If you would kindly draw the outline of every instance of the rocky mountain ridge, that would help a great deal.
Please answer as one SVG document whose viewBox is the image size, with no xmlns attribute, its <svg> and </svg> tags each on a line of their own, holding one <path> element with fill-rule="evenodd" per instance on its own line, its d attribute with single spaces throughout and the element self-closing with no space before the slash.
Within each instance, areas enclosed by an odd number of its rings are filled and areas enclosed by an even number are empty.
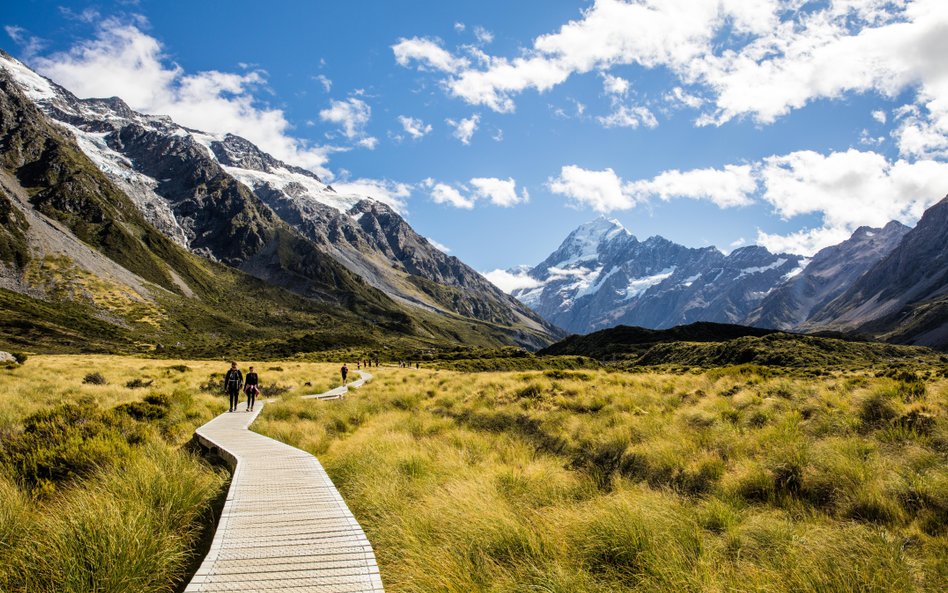
<svg viewBox="0 0 948 593">
<path fill-rule="evenodd" d="M 742 248 L 725 255 L 713 247 L 690 249 L 656 236 L 640 242 L 616 221 L 602 217 L 576 228 L 550 256 L 533 268 L 516 268 L 509 273 L 530 276 L 533 286 L 512 293 L 548 319 L 575 333 L 583 334 L 623 325 L 660 330 L 697 322 L 727 323 L 800 332 L 834 332 L 865 335 L 906 343 L 948 347 L 948 240 L 943 229 L 948 228 L 948 197 L 928 210 L 914 229 L 894 221 L 881 228 L 859 227 L 847 241 L 824 249 L 810 258 L 789 254 L 773 254 L 758 245 Z"/>
<path fill-rule="evenodd" d="M 201 256 L 230 265 L 259 278 L 307 296 L 340 302 L 338 291 L 315 290 L 307 276 L 316 275 L 337 279 L 351 277 L 403 306 L 439 316 L 451 322 L 467 319 L 491 325 L 515 343 L 535 348 L 548 343 L 557 330 L 455 258 L 442 253 L 417 233 L 389 205 L 364 195 L 339 194 L 310 171 L 280 161 L 234 134 L 213 135 L 179 126 L 167 117 L 137 114 L 120 99 L 80 99 L 5 54 L 0 54 L 0 64 L 23 93 L 62 129 L 73 136 L 79 148 L 115 186 L 129 197 L 147 221 L 172 241 Z"/>
</svg>

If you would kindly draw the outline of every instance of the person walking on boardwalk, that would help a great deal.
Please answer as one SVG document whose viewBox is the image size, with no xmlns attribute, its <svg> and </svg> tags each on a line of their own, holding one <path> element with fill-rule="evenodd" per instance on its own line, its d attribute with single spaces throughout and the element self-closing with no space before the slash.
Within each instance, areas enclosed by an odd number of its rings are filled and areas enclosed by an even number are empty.
<svg viewBox="0 0 948 593">
<path fill-rule="evenodd" d="M 347 378 L 349 369 L 348 368 L 346 364 L 344 363 L 340 370 L 341 375 L 342 379 L 343 385 L 347 385 Z"/>
<path fill-rule="evenodd" d="M 224 380 L 224 387 L 229 396 L 230 407 L 229 412 L 236 412 L 240 390 L 243 383 L 243 376 L 241 372 L 237 367 L 237 363 L 232 361 L 230 370 L 226 374 Z"/>
<path fill-rule="evenodd" d="M 256 397 L 259 393 L 259 381 L 258 374 L 254 371 L 254 367 L 250 366 L 247 374 L 245 378 L 245 386 L 244 390 L 247 397 L 247 407 L 246 411 L 253 411 Z"/>
</svg>

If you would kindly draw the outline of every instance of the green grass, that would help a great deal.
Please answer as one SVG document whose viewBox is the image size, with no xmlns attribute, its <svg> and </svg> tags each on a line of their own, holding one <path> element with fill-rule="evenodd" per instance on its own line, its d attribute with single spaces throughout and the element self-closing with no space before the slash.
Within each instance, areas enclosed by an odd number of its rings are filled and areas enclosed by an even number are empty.
<svg viewBox="0 0 948 593">
<path fill-rule="evenodd" d="M 825 592 L 944 591 L 948 585 L 944 561 L 948 547 L 948 381 L 925 372 L 895 378 L 840 371 L 819 377 L 773 373 L 751 366 L 697 373 L 613 372 L 591 369 L 469 374 L 440 370 L 381 369 L 373 382 L 343 401 L 288 401 L 268 407 L 253 428 L 317 454 L 373 542 L 388 592 L 449 591 L 697 591 Z"/>
</svg>

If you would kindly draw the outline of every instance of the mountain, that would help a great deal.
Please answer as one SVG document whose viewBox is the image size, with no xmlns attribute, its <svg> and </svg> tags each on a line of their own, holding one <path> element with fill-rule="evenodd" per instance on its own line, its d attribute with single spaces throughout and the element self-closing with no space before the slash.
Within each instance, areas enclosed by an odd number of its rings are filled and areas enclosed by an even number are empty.
<svg viewBox="0 0 948 593">
<path fill-rule="evenodd" d="M 736 250 L 726 256 L 713 247 L 697 249 L 684 247 L 657 236 L 640 241 L 614 220 L 601 217 L 579 227 L 545 260 L 526 273 L 538 286 L 514 291 L 513 295 L 551 322 L 572 332 L 584 333 L 621 324 L 655 328 L 666 328 L 698 321 L 738 323 L 744 320 L 776 286 L 800 271 L 803 257 L 787 254 L 772 254 L 762 247 L 752 246 Z"/>
<path fill-rule="evenodd" d="M 19 103 L 11 110 L 40 110 L 25 117 L 9 118 L 7 129 L 26 138 L 34 134 L 26 123 L 40 121 L 57 135 L 57 141 L 98 171 L 86 189 L 108 188 L 109 203 L 118 203 L 166 241 L 206 260 L 225 265 L 308 299 L 347 309 L 377 323 L 393 315 L 422 338 L 542 347 L 559 331 L 456 259 L 437 250 L 386 204 L 361 195 L 340 195 L 311 172 L 280 161 L 238 136 L 209 134 L 179 126 L 167 117 L 138 114 L 119 99 L 80 99 L 0 52 L 6 102 Z M 23 253 L 16 211 L 0 201 L 0 215 L 12 220 L 0 236 L 0 252 Z M 69 227 L 79 240 L 100 249 L 104 248 L 81 226 Z M 73 215 L 88 216 L 86 202 L 60 205 Z M 6 169 L 23 181 L 25 167 L 46 165 L 12 164 Z M 138 245 L 106 254 L 120 259 L 140 249 Z M 112 212 L 91 215 L 110 225 Z M 42 209 L 33 199 L 30 206 Z"/>
<path fill-rule="evenodd" d="M 948 348 L 948 215 L 948 196 L 926 211 L 915 227 L 903 235 L 897 247 L 874 265 L 844 292 L 829 303 L 807 321 L 806 326 L 811 329 L 828 329 L 866 333 L 893 341 Z"/>
<path fill-rule="evenodd" d="M 758 308 L 745 320 L 749 324 L 767 328 L 792 329 L 801 327 L 812 317 L 819 316 L 821 309 L 845 291 L 874 265 L 894 250 L 910 228 L 894 220 L 882 228 L 859 227 L 849 239 L 839 244 L 825 248 L 813 256 L 800 273 L 789 279 L 766 296 Z"/>
</svg>

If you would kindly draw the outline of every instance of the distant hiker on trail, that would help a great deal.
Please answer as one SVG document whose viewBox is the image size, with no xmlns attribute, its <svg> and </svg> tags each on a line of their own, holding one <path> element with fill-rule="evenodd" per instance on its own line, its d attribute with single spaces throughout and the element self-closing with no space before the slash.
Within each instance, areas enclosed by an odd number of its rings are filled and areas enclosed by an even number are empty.
<svg viewBox="0 0 948 593">
<path fill-rule="evenodd" d="M 259 381 L 258 374 L 254 371 L 254 367 L 250 366 L 245 379 L 245 386 L 244 390 L 247 397 L 247 407 L 246 411 L 253 411 L 256 397 L 259 393 Z"/>
<path fill-rule="evenodd" d="M 236 412 L 240 390 L 243 383 L 243 376 L 241 372 L 237 367 L 237 363 L 232 361 L 230 370 L 226 374 L 224 380 L 225 391 L 229 394 L 230 407 L 229 412 Z"/>
<path fill-rule="evenodd" d="M 361 369 L 361 361 L 357 361 L 357 369 Z"/>
<path fill-rule="evenodd" d="M 342 379 L 343 385 L 347 385 L 347 377 L 349 369 L 348 368 L 346 364 L 344 363 L 340 370 L 341 375 Z"/>
</svg>

